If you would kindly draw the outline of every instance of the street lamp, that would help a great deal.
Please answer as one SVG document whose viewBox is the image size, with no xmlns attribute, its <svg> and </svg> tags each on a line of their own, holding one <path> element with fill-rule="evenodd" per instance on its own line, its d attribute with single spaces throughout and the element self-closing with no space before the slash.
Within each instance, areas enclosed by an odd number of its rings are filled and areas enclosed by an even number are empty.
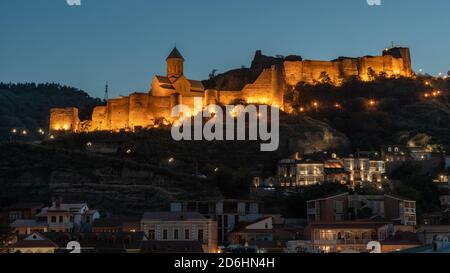
<svg viewBox="0 0 450 273">
<path fill-rule="evenodd" d="M 10 134 L 10 142 L 14 141 L 13 140 L 13 136 L 17 134 L 17 130 L 18 129 L 15 128 L 11 129 Z"/>
</svg>

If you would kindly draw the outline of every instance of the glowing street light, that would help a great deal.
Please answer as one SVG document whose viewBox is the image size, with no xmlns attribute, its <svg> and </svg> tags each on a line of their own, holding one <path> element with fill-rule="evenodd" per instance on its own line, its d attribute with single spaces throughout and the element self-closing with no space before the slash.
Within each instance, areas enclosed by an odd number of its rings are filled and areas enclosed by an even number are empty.
<svg viewBox="0 0 450 273">
<path fill-rule="evenodd" d="M 176 160 L 172 157 L 170 157 L 168 160 L 169 163 L 172 163 Z"/>
<path fill-rule="evenodd" d="M 369 106 L 373 107 L 376 106 L 376 101 L 372 99 L 372 100 L 369 101 Z"/>
<path fill-rule="evenodd" d="M 21 133 L 23 134 L 21 135 L 27 135 L 29 133 L 25 130 L 24 129 Z"/>
<path fill-rule="evenodd" d="M 18 129 L 15 128 L 11 129 L 11 133 L 14 134 L 18 133 L 17 132 L 17 130 Z"/>
<path fill-rule="evenodd" d="M 335 108 L 340 109 L 342 107 L 341 104 L 337 103 L 334 105 Z"/>
<path fill-rule="evenodd" d="M 313 101 L 313 103 L 312 104 L 316 111 L 317 111 L 319 106 L 319 102 L 317 101 Z"/>
</svg>

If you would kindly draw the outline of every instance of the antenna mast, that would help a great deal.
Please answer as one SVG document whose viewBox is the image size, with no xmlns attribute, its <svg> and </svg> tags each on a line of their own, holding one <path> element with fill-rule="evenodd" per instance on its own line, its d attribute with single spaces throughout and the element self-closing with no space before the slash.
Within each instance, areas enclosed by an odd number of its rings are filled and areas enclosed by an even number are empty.
<svg viewBox="0 0 450 273">
<path fill-rule="evenodd" d="M 105 87 L 104 101 L 108 101 L 108 97 L 110 96 L 108 94 L 109 90 L 109 86 L 107 81 Z"/>
</svg>

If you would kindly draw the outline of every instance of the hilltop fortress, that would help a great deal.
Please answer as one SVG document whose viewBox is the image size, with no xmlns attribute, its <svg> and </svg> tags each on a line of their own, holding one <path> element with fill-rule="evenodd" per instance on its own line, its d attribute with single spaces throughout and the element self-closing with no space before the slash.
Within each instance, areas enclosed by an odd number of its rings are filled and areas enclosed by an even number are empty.
<svg viewBox="0 0 450 273">
<path fill-rule="evenodd" d="M 175 106 L 181 104 L 189 106 L 193 115 L 202 109 L 194 109 L 194 97 L 202 98 L 204 106 L 211 104 L 220 104 L 227 105 L 239 100 L 255 104 L 267 104 L 277 106 L 282 108 L 284 103 L 284 94 L 287 86 L 294 86 L 300 83 L 316 84 L 325 81 L 337 85 L 347 78 L 355 77 L 365 81 L 370 81 L 376 76 L 381 74 L 387 77 L 411 77 L 413 73 L 409 48 L 395 48 L 384 50 L 382 56 L 368 56 L 356 58 L 341 57 L 332 61 L 319 61 L 303 60 L 298 56 L 289 56 L 263 68 L 255 81 L 246 85 L 240 90 L 236 91 L 212 89 L 206 89 L 201 81 L 188 79 L 184 74 L 184 58 L 175 47 L 166 59 L 166 75 L 155 75 L 149 91 L 144 93 L 134 93 L 124 97 L 109 99 L 106 106 L 99 106 L 94 108 L 91 120 L 83 121 L 79 120 L 77 108 L 57 108 L 51 109 L 50 118 L 50 131 L 88 132 L 97 131 L 133 130 L 155 126 L 161 121 L 171 124 L 171 109 Z M 262 52 L 257 51 L 255 58 L 260 57 Z"/>
</svg>

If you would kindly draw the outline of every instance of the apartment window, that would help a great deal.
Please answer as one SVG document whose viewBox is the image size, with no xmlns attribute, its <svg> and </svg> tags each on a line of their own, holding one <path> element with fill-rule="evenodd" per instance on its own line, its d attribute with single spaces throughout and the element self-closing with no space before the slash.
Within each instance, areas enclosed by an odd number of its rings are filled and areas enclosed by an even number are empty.
<svg viewBox="0 0 450 273">
<path fill-rule="evenodd" d="M 148 235 L 149 240 L 155 240 L 155 230 L 149 230 Z"/>
<path fill-rule="evenodd" d="M 91 220 L 90 216 L 86 216 L 86 223 L 90 223 L 91 221 Z"/>
<path fill-rule="evenodd" d="M 70 216 L 70 222 L 73 223 L 74 223 L 74 216 Z"/>
<path fill-rule="evenodd" d="M 203 241 L 204 237 L 204 234 L 203 229 L 199 229 L 198 232 L 198 239 L 199 241 Z"/>
<path fill-rule="evenodd" d="M 51 216 L 51 223 L 56 223 L 56 216 Z"/>
<path fill-rule="evenodd" d="M 10 212 L 9 216 L 9 220 L 12 221 L 17 220 L 22 218 L 22 213 L 20 212 Z"/>
<path fill-rule="evenodd" d="M 59 222 L 62 223 L 63 221 L 63 216 L 59 216 Z"/>
<path fill-rule="evenodd" d="M 163 240 L 167 240 L 168 238 L 168 231 L 169 230 L 165 229 L 163 231 Z"/>
<path fill-rule="evenodd" d="M 335 201 L 335 213 L 342 214 L 340 213 L 344 213 L 344 205 L 343 201 Z"/>
<path fill-rule="evenodd" d="M 174 231 L 174 240 L 179 240 L 179 231 L 180 230 L 176 229 Z"/>
<path fill-rule="evenodd" d="M 185 229 L 185 237 L 184 235 L 185 240 L 189 240 L 190 238 L 190 233 L 189 229 Z"/>
</svg>

